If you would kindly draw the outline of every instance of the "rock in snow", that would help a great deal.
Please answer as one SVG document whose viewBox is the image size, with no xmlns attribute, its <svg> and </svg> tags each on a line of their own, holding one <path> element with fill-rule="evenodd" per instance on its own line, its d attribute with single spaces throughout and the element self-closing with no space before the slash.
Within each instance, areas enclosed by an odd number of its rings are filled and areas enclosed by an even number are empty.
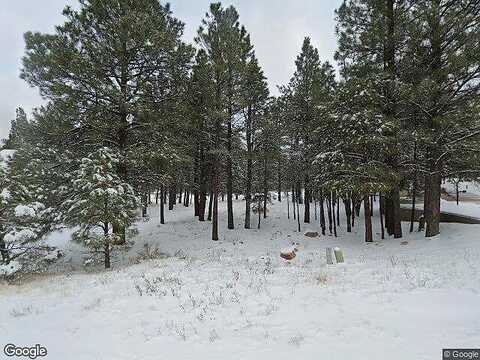
<svg viewBox="0 0 480 360">
<path fill-rule="evenodd" d="M 291 260 L 296 257 L 296 253 L 298 250 L 298 249 L 292 246 L 292 247 L 282 249 L 280 253 L 280 255 L 283 259 L 290 260 Z"/>
</svg>

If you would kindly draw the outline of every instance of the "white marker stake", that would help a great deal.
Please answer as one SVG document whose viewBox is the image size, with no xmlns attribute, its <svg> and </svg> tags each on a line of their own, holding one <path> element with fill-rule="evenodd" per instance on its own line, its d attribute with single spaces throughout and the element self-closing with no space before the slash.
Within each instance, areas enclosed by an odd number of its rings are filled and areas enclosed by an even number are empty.
<svg viewBox="0 0 480 360">
<path fill-rule="evenodd" d="M 327 247 L 326 250 L 326 260 L 328 265 L 333 265 L 333 259 L 332 248 Z"/>
<path fill-rule="evenodd" d="M 337 263 L 344 263 L 344 258 L 343 253 L 337 246 L 334 250 L 335 258 Z"/>
</svg>

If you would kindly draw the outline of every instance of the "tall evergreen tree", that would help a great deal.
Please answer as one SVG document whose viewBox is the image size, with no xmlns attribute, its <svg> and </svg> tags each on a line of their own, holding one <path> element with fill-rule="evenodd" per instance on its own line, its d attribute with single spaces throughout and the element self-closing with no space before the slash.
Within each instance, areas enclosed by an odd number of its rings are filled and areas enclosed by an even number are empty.
<svg viewBox="0 0 480 360">
<path fill-rule="evenodd" d="M 242 103 L 244 107 L 243 111 L 246 148 L 245 189 L 245 218 L 244 227 L 250 230 L 250 215 L 252 195 L 253 169 L 253 165 L 255 154 L 255 145 L 257 141 L 257 134 L 259 130 L 259 119 L 263 110 L 265 109 L 268 96 L 268 90 L 264 75 L 259 65 L 256 57 L 252 56 L 248 61 L 242 81 Z"/>
<path fill-rule="evenodd" d="M 421 171 L 424 175 L 425 190 L 424 195 L 424 206 L 427 237 L 436 236 L 440 231 L 440 202 L 442 177 L 459 176 L 463 174 L 479 174 L 479 168 L 475 162 L 478 150 L 472 145 L 480 138 L 480 124 L 478 118 L 478 99 L 480 95 L 480 66 L 478 50 L 480 39 L 480 3 L 476 1 L 458 1 L 430 0 L 422 2 L 411 2 L 411 21 L 408 27 L 408 39 L 407 62 L 403 70 L 408 75 L 407 86 L 407 100 L 417 114 L 416 123 L 419 134 L 418 144 L 420 152 Z"/>
<path fill-rule="evenodd" d="M 184 64 L 189 61 L 190 48 L 180 41 L 184 25 L 172 16 L 168 5 L 162 7 L 157 0 L 142 0 L 133 2 L 128 0 L 109 2 L 102 0 L 81 0 L 79 11 L 68 7 L 63 12 L 67 22 L 56 28 L 55 34 L 25 33 L 26 49 L 21 76 L 31 85 L 39 87 L 42 95 L 78 116 L 75 126 L 62 135 L 73 143 L 80 142 L 94 144 L 98 148 L 106 144 L 119 154 L 118 173 L 125 182 L 129 179 L 128 157 L 135 147 L 134 138 L 138 128 L 145 125 L 142 111 L 146 102 L 160 106 L 175 92 L 174 86 L 164 87 L 172 82 L 164 79 L 176 79 L 178 72 L 185 68 Z M 125 229 L 115 229 L 124 239 Z M 68 106 L 60 105 L 67 102 Z"/>
<path fill-rule="evenodd" d="M 234 118 L 240 110 L 239 101 L 239 90 L 241 83 L 241 76 L 245 66 L 245 62 L 252 49 L 249 37 L 244 27 L 239 24 L 239 15 L 234 7 L 223 8 L 220 3 L 213 3 L 210 7 L 210 11 L 202 22 L 202 26 L 198 29 L 197 43 L 205 50 L 213 69 L 213 78 L 215 85 L 215 116 L 216 121 L 212 162 L 213 194 L 213 213 L 212 240 L 218 240 L 218 195 L 220 187 L 220 156 L 223 151 L 225 160 L 227 205 L 227 223 L 229 229 L 234 229 L 233 212 L 233 159 L 232 148 L 234 132 Z M 223 147 L 223 137 L 226 141 Z"/>
<path fill-rule="evenodd" d="M 400 152 L 401 148 L 399 132 L 401 128 L 402 107 L 397 106 L 400 101 L 398 85 L 399 79 L 398 69 L 404 49 L 405 37 L 404 29 L 407 22 L 407 3 L 403 0 L 346 0 L 337 11 L 337 30 L 339 46 L 336 56 L 342 67 L 342 74 L 346 80 L 353 78 L 370 79 L 363 84 L 369 86 L 368 91 L 373 95 L 372 102 L 366 105 L 381 118 L 385 144 L 383 153 L 378 155 L 378 160 L 383 162 L 399 175 L 401 174 L 400 161 Z M 386 194 L 385 215 L 388 233 L 398 238 L 402 236 L 400 213 L 400 191 L 402 176 L 397 176 L 398 182 L 393 184 Z"/>
</svg>

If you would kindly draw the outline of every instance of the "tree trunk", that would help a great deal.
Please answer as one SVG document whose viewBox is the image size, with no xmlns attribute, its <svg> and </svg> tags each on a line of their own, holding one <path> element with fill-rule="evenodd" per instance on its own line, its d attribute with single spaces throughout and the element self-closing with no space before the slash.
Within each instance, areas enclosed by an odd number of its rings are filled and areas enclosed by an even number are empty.
<svg viewBox="0 0 480 360">
<path fill-rule="evenodd" d="M 214 166 L 213 198 L 213 202 L 212 207 L 213 205 L 212 216 L 212 240 L 217 241 L 219 240 L 218 231 L 218 201 L 219 183 L 218 166 L 216 163 Z"/>
<path fill-rule="evenodd" d="M 352 193 L 351 201 L 352 211 L 351 209 L 352 221 L 352 229 L 355 225 L 355 205 L 356 199 L 354 195 Z"/>
<path fill-rule="evenodd" d="M 298 232 L 301 232 L 300 218 L 299 211 L 299 197 L 297 194 L 296 199 L 297 215 L 297 222 L 298 228 Z"/>
<path fill-rule="evenodd" d="M 165 192 L 164 187 L 165 186 L 161 185 L 160 198 L 160 222 L 161 224 L 165 224 L 164 211 L 165 199 L 164 194 Z"/>
<path fill-rule="evenodd" d="M 260 229 L 261 221 L 261 198 L 259 195 L 258 198 L 257 208 L 258 218 L 258 223 L 257 228 Z"/>
<path fill-rule="evenodd" d="M 117 135 L 118 149 L 120 155 L 120 161 L 118 167 L 119 176 L 124 182 L 128 182 L 127 154 L 126 154 L 128 142 L 128 131 L 129 127 L 128 118 L 128 94 L 129 90 L 128 85 L 129 80 L 128 67 L 128 59 L 127 38 L 122 36 L 120 39 L 121 48 L 120 65 L 120 89 L 121 95 L 119 98 L 118 110 L 119 122 L 116 127 L 118 131 Z M 113 231 L 119 238 L 118 244 L 126 244 L 126 226 L 113 226 Z"/>
<path fill-rule="evenodd" d="M 332 208 L 333 222 L 333 226 L 334 236 L 337 237 L 337 225 L 335 219 L 335 208 L 337 207 L 338 210 L 337 201 L 336 195 L 334 192 L 333 194 Z"/>
<path fill-rule="evenodd" d="M 205 221 L 206 200 L 207 188 L 207 167 L 204 149 L 200 149 L 200 174 L 199 179 L 200 183 L 198 205 L 198 215 L 201 222 Z"/>
<path fill-rule="evenodd" d="M 297 201 L 299 204 L 303 204 L 303 202 L 302 191 L 300 182 L 297 182 L 296 191 L 296 197 Z"/>
<path fill-rule="evenodd" d="M 425 188 L 424 211 L 426 226 L 425 233 L 426 237 L 432 237 L 440 234 L 440 210 L 441 188 L 441 171 L 443 164 L 438 160 L 441 158 L 439 145 L 434 142 L 427 147 L 426 155 L 427 165 L 430 171 L 425 177 Z M 435 79 L 438 85 L 442 86 L 447 77 L 445 70 L 441 75 L 443 53 L 441 36 L 441 0 L 433 0 L 431 7 L 431 16 L 430 29 L 431 59 L 429 63 L 431 73 L 436 75 Z M 436 119 L 439 115 L 434 112 L 430 114 L 428 129 L 431 132 L 438 132 L 438 127 Z M 438 104 L 437 91 L 432 96 L 433 101 Z"/>
<path fill-rule="evenodd" d="M 170 211 L 173 210 L 176 198 L 175 190 L 173 185 L 170 185 L 169 190 L 169 209 Z"/>
<path fill-rule="evenodd" d="M 320 204 L 320 223 L 322 234 L 323 235 L 325 235 L 326 231 L 325 211 L 324 206 L 324 199 L 323 192 L 324 191 L 320 190 L 320 196 L 319 200 Z"/>
<path fill-rule="evenodd" d="M 416 181 L 414 178 L 412 186 L 412 195 L 411 206 L 410 225 L 410 232 L 413 232 L 414 228 L 415 217 L 416 211 Z"/>
<path fill-rule="evenodd" d="M 106 222 L 103 227 L 104 227 L 104 264 L 106 269 L 108 269 L 111 267 L 110 258 L 110 250 L 109 231 L 109 224 L 110 223 Z"/>
<path fill-rule="evenodd" d="M 233 204 L 233 174 L 232 167 L 233 169 L 232 158 L 233 154 L 232 153 L 232 116 L 230 113 L 227 128 L 227 149 L 228 153 L 226 170 L 227 174 L 227 182 L 226 186 L 227 190 L 227 215 L 228 229 L 234 229 Z"/>
<path fill-rule="evenodd" d="M 365 197 L 364 195 L 364 207 L 365 227 L 365 242 L 371 242 L 373 241 L 372 228 L 372 223 L 370 210 L 369 197 L 367 194 Z"/>
<path fill-rule="evenodd" d="M 287 200 L 287 219 L 290 219 L 290 206 L 289 197 L 289 193 L 287 190 L 286 194 Z"/>
<path fill-rule="evenodd" d="M 393 206 L 390 194 L 387 193 L 384 199 L 385 221 L 385 225 L 387 232 L 388 236 L 393 235 L 394 230 L 393 213 Z"/>
<path fill-rule="evenodd" d="M 424 211 L 426 226 L 426 237 L 432 237 L 438 235 L 440 232 L 440 210 L 441 188 L 441 177 L 440 173 L 436 172 L 425 175 L 425 186 L 424 207 Z"/>
<path fill-rule="evenodd" d="M 245 229 L 251 229 L 251 218 L 250 220 L 252 193 L 251 195 L 252 187 L 252 176 L 253 178 L 252 167 L 253 164 L 252 159 L 252 118 L 253 114 L 251 105 L 249 106 L 247 111 L 246 126 L 247 159 L 246 168 L 246 173 L 245 196 L 245 216 L 244 225 Z"/>
<path fill-rule="evenodd" d="M 143 196 L 142 216 L 142 218 L 146 218 L 147 217 L 148 201 L 148 196 L 146 192 Z"/>
<path fill-rule="evenodd" d="M 455 182 L 456 196 L 456 204 L 458 207 L 459 203 L 459 182 L 457 181 Z"/>
<path fill-rule="evenodd" d="M 282 194 L 281 192 L 282 188 L 281 175 L 281 171 L 280 160 L 278 163 L 278 172 L 277 176 L 278 184 L 278 201 L 281 202 L 282 202 Z"/>
<path fill-rule="evenodd" d="M 213 200 L 213 189 L 210 193 L 209 200 L 208 211 L 207 220 L 210 221 L 212 220 L 212 216 Z"/>
<path fill-rule="evenodd" d="M 205 221 L 205 217 L 206 199 L 206 191 L 202 189 L 200 192 L 199 199 L 199 206 L 198 215 L 200 223 Z"/>
<path fill-rule="evenodd" d="M 327 204 L 328 220 L 329 232 L 331 236 L 332 234 L 333 225 L 332 223 L 333 219 L 332 214 L 332 198 L 331 193 L 330 191 L 327 197 Z"/>
<path fill-rule="evenodd" d="M 251 227 L 251 220 L 250 216 L 251 212 L 251 186 L 248 185 L 248 181 L 247 183 L 247 188 L 245 198 L 245 213 L 244 228 L 246 229 L 250 229 Z"/>
<path fill-rule="evenodd" d="M 226 167 L 227 179 L 226 185 L 227 195 L 227 225 L 228 229 L 234 229 L 233 199 L 233 164 L 232 141 L 233 136 L 232 127 L 232 123 L 234 115 L 233 109 L 234 93 L 234 76 L 232 66 L 227 66 L 228 72 L 227 92 L 228 106 L 227 135 L 227 153 L 228 151 Z M 223 194 L 222 197 L 223 200 Z"/>
<path fill-rule="evenodd" d="M 194 215 L 195 217 L 199 216 L 199 190 L 200 186 L 199 173 L 199 164 L 200 150 L 198 144 L 197 146 L 197 150 L 194 157 L 194 171 L 193 169 L 194 176 L 193 180 L 194 184 L 193 205 L 194 205 Z"/>
<path fill-rule="evenodd" d="M 415 167 L 413 175 L 412 184 L 412 203 L 410 221 L 410 232 L 413 232 L 414 228 L 415 217 L 416 211 L 416 207 L 417 185 L 417 143 L 415 140 L 414 144 L 413 161 Z"/>
<path fill-rule="evenodd" d="M 355 213 L 358 218 L 360 216 L 360 212 L 362 201 L 361 199 L 356 199 L 355 204 Z"/>
<path fill-rule="evenodd" d="M 349 197 L 347 196 L 345 196 L 344 201 L 343 199 L 345 210 L 345 212 L 347 224 L 347 232 L 352 232 L 351 217 L 352 213 L 351 208 L 351 201 Z"/>
<path fill-rule="evenodd" d="M 336 213 L 337 219 L 337 226 L 340 226 L 340 210 L 339 212 L 340 206 L 340 198 L 337 193 L 336 195 L 337 211 L 337 215 Z"/>
<path fill-rule="evenodd" d="M 392 197 L 393 213 L 392 212 L 393 218 L 393 230 L 394 238 L 402 238 L 401 214 L 400 197 L 400 191 L 398 186 L 397 185 L 393 191 L 392 191 L 390 196 Z"/>
<path fill-rule="evenodd" d="M 396 71 L 396 64 L 395 55 L 396 49 L 395 26 L 395 17 L 394 0 L 386 0 L 385 14 L 387 31 L 386 33 L 384 51 L 384 70 L 387 76 L 387 82 L 385 88 L 385 104 L 383 112 L 386 118 L 395 122 L 396 112 L 395 81 L 397 76 Z M 389 235 L 393 234 L 395 238 L 402 238 L 402 233 L 400 207 L 400 191 L 398 182 L 387 195 L 386 208 L 386 219 L 387 231 Z M 387 163 L 394 169 L 398 169 L 398 155 L 395 153 L 387 158 Z"/>
<path fill-rule="evenodd" d="M 295 221 L 296 219 L 296 199 L 295 188 L 293 185 L 292 190 L 292 196 L 293 212 L 293 217 Z"/>
<path fill-rule="evenodd" d="M 304 206 L 304 223 L 310 223 L 310 197 L 309 180 L 308 175 L 306 175 L 304 180 L 305 182 L 305 188 L 304 193 L 305 191 Z"/>
<path fill-rule="evenodd" d="M 385 206 L 385 198 L 380 192 L 379 201 L 379 209 L 380 215 L 381 233 L 381 238 L 382 240 L 385 239 L 385 228 L 384 224 Z"/>
</svg>

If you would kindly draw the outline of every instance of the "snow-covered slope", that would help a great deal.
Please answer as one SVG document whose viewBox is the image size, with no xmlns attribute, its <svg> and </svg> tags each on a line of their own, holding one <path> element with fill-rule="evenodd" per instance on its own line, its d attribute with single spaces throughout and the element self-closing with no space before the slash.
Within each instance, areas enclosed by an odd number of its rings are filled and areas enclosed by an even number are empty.
<svg viewBox="0 0 480 360">
<path fill-rule="evenodd" d="M 480 225 L 442 225 L 442 235 L 429 240 L 416 233 L 399 240 L 390 239 L 366 245 L 363 241 L 363 223 L 357 224 L 352 234 L 346 234 L 343 226 L 339 230 L 340 238 L 329 237 L 308 238 L 302 234 L 308 229 L 317 230 L 318 225 L 313 223 L 298 233 L 293 219 L 286 220 L 286 203 L 275 203 L 260 230 L 243 230 L 242 222 L 243 202 L 235 202 L 237 230 L 227 231 L 224 226 L 225 216 L 221 220 L 221 242 L 211 242 L 209 223 L 197 223 L 192 218 L 192 210 L 179 206 L 174 213 L 167 213 L 168 224 L 160 227 L 155 208 L 149 222 L 140 222 L 136 243 L 128 253 L 117 255 L 113 271 L 50 276 L 17 286 L 0 286 L 0 338 L 21 345 L 41 344 L 48 348 L 49 360 L 196 359 L 220 360 L 251 359 L 398 359 L 437 360 L 443 347 L 476 347 L 480 342 L 480 237 Z M 338 247 L 343 250 L 346 264 L 326 266 L 325 247 Z M 169 256 L 129 266 L 145 251 L 145 245 Z M 288 262 L 280 258 L 280 250 L 293 244 L 298 250 L 296 258 Z M 65 246 L 72 263 L 81 249 Z M 61 245 L 65 237 L 56 234 L 55 242 Z"/>
</svg>

